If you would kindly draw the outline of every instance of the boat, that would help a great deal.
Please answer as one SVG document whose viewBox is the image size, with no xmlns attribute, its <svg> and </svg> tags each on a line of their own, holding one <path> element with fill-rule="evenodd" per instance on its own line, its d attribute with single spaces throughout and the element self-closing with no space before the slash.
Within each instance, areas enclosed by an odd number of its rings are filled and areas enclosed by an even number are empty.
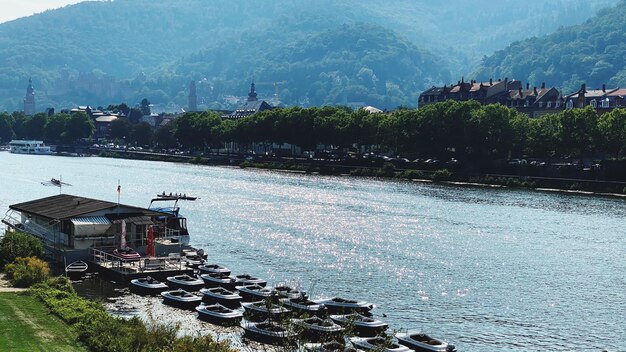
<svg viewBox="0 0 626 352">
<path fill-rule="evenodd" d="M 153 278 L 149 276 L 144 278 L 140 278 L 131 280 L 130 285 L 130 290 L 138 294 L 145 295 L 157 295 L 164 291 L 168 289 L 168 286 L 164 283 Z"/>
<path fill-rule="evenodd" d="M 87 271 L 88 269 L 88 264 L 83 261 L 75 261 L 77 262 L 73 262 L 66 266 L 65 270 L 66 276 L 73 279 L 82 277 Z"/>
<path fill-rule="evenodd" d="M 380 336 L 376 337 L 366 338 L 354 337 L 350 339 L 354 347 L 368 351 L 373 350 L 383 352 L 413 352 L 409 347 L 404 346 Z"/>
<path fill-rule="evenodd" d="M 193 309 L 200 304 L 202 299 L 198 296 L 186 291 L 181 289 L 161 292 L 161 296 L 163 297 L 163 302 L 168 305 L 183 309 Z"/>
<path fill-rule="evenodd" d="M 351 347 L 345 345 L 347 344 L 343 341 L 343 337 L 341 339 L 328 342 L 320 343 L 304 343 L 304 351 L 309 352 L 357 352 L 361 351 Z"/>
<path fill-rule="evenodd" d="M 201 319 L 217 325 L 230 326 L 238 325 L 241 321 L 243 317 L 243 313 L 238 310 L 233 310 L 223 306 L 219 304 L 215 304 L 211 305 L 200 305 L 195 308 L 199 315 L 197 316 Z"/>
<path fill-rule="evenodd" d="M 116 257 L 125 261 L 139 261 L 141 258 L 140 254 L 138 253 L 134 250 L 128 247 L 124 247 L 126 248 L 114 249 L 112 253 L 114 257 Z"/>
<path fill-rule="evenodd" d="M 236 286 L 253 285 L 257 285 L 265 287 L 267 283 L 265 280 L 258 278 L 252 276 L 248 274 L 241 274 L 243 275 L 239 275 L 235 276 L 236 282 L 237 280 Z"/>
<path fill-rule="evenodd" d="M 170 216 L 157 217 L 157 221 L 166 221 L 165 227 L 167 230 L 166 235 L 159 238 L 159 241 L 166 243 L 169 241 L 171 243 L 181 243 L 188 246 L 190 240 L 190 236 L 187 227 L 187 219 L 180 214 L 180 208 L 178 205 L 178 200 L 187 200 L 192 201 L 198 198 L 184 195 L 172 195 L 171 192 L 169 196 L 158 196 L 152 199 L 148 207 L 151 211 L 152 210 L 169 214 Z M 163 206 L 157 206 L 158 203 L 170 203 Z"/>
<path fill-rule="evenodd" d="M 290 286 L 283 285 L 279 285 L 274 288 L 277 292 L 277 293 L 280 298 L 306 298 L 306 293 L 295 288 L 290 287 Z"/>
<path fill-rule="evenodd" d="M 406 346 L 415 351 L 426 352 L 456 352 L 456 347 L 454 345 L 420 332 L 409 331 L 404 333 L 399 332 L 395 335 L 399 344 Z"/>
<path fill-rule="evenodd" d="M 203 281 L 206 286 L 210 288 L 211 287 L 221 287 L 225 288 L 229 290 L 234 290 L 236 286 L 237 282 L 235 278 L 230 276 L 218 274 L 201 274 L 200 277 Z"/>
<path fill-rule="evenodd" d="M 228 308 L 239 308 L 241 305 L 242 297 L 239 295 L 222 287 L 216 287 L 212 288 L 204 288 L 199 291 L 203 294 L 203 301 L 210 303 L 217 303 L 222 305 Z"/>
<path fill-rule="evenodd" d="M 162 193 L 157 195 L 158 198 L 168 200 L 187 200 L 194 201 L 198 198 L 196 197 L 190 196 L 186 196 L 186 194 L 172 193 L 167 194 L 164 192 Z"/>
<path fill-rule="evenodd" d="M 190 276 L 186 274 L 181 274 L 183 275 L 179 275 L 167 277 L 167 282 L 170 287 L 184 289 L 190 291 L 197 291 L 201 289 L 204 285 L 203 280 Z"/>
<path fill-rule="evenodd" d="M 217 264 L 204 264 L 197 267 L 201 274 L 202 273 L 211 274 L 230 275 L 231 271 L 227 268 L 219 265 Z"/>
<path fill-rule="evenodd" d="M 25 154 L 46 155 L 50 155 L 54 153 L 51 149 L 51 147 L 45 145 L 43 141 L 33 140 L 12 140 L 9 144 L 9 152 L 17 154 Z"/>
<path fill-rule="evenodd" d="M 331 319 L 338 324 L 352 330 L 352 334 L 361 337 L 372 337 L 380 335 L 388 329 L 388 324 L 376 319 L 356 313 L 344 315 L 330 315 Z"/>
<path fill-rule="evenodd" d="M 350 300 L 338 297 L 330 299 L 316 300 L 316 302 L 323 304 L 326 306 L 330 314 L 346 314 L 358 312 L 367 314 L 374 306 L 368 302 L 355 300 Z"/>
<path fill-rule="evenodd" d="M 247 302 L 241 303 L 246 313 L 246 318 L 251 321 L 258 322 L 268 319 L 277 320 L 286 316 L 292 312 L 287 308 L 272 302 L 267 301 L 262 301 L 258 302 Z"/>
<path fill-rule="evenodd" d="M 252 323 L 243 324 L 244 336 L 245 337 L 258 342 L 275 345 L 287 345 L 295 343 L 295 338 L 297 337 L 297 333 L 288 329 L 281 325 L 274 322 L 266 322 Z"/>
<path fill-rule="evenodd" d="M 322 304 L 315 302 L 303 297 L 297 298 L 286 298 L 280 299 L 281 304 L 286 307 L 290 309 L 295 313 L 299 315 L 317 316 L 321 316 L 325 315 L 326 311 L 326 307 Z"/>
<path fill-rule="evenodd" d="M 184 261 L 185 261 L 187 266 L 193 268 L 197 268 L 204 263 L 204 259 L 200 256 L 194 253 L 193 255 L 186 255 L 183 260 Z"/>
<path fill-rule="evenodd" d="M 237 289 L 244 302 L 251 302 L 262 301 L 268 299 L 273 299 L 277 297 L 276 292 L 273 288 L 269 287 L 265 287 L 258 285 L 246 285 L 242 286 L 237 286 Z"/>
<path fill-rule="evenodd" d="M 344 334 L 344 328 L 329 319 L 324 319 L 317 317 L 311 317 L 304 319 L 294 319 L 293 324 L 302 328 L 303 332 L 302 333 L 305 340 L 312 342 L 326 342 L 342 338 Z"/>
</svg>

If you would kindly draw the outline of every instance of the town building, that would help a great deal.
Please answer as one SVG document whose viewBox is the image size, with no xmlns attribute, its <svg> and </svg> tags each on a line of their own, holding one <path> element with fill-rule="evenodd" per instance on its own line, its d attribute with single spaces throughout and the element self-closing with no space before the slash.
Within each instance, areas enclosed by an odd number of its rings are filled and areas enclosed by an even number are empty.
<svg viewBox="0 0 626 352">
<path fill-rule="evenodd" d="M 606 112 L 616 108 L 621 108 L 626 107 L 626 89 L 622 88 L 608 88 L 603 84 L 601 89 L 595 89 L 587 90 L 586 84 L 582 84 L 580 89 L 577 91 L 567 95 L 564 97 L 566 109 L 579 108 L 590 106 L 600 113 Z"/>
<path fill-rule="evenodd" d="M 252 115 L 260 111 L 269 110 L 273 108 L 269 103 L 263 100 L 260 101 L 258 100 L 254 82 L 252 81 L 250 91 L 248 95 L 247 101 L 243 104 L 237 107 L 237 109 L 229 114 L 222 117 L 233 119 L 237 119 Z"/>
<path fill-rule="evenodd" d="M 26 93 L 24 100 L 24 113 L 26 116 L 30 116 L 34 115 L 36 111 L 35 96 L 34 89 L 32 85 L 32 78 L 29 78 L 29 84 L 27 88 Z"/>
<path fill-rule="evenodd" d="M 195 112 L 193 111 L 198 111 L 197 100 L 197 89 L 195 81 L 192 80 L 189 85 L 188 107 L 188 111 Z"/>
</svg>

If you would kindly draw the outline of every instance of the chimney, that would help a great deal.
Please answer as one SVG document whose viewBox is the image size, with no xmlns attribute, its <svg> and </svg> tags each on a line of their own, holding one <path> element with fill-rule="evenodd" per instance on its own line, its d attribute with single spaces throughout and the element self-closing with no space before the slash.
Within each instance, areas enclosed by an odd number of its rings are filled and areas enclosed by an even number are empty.
<svg viewBox="0 0 626 352">
<path fill-rule="evenodd" d="M 535 95 L 537 95 L 537 87 L 534 87 L 533 90 Z"/>
<path fill-rule="evenodd" d="M 542 82 L 541 89 L 545 89 L 545 82 Z"/>
<path fill-rule="evenodd" d="M 489 79 L 489 84 L 490 86 L 494 84 L 493 83 L 492 78 Z"/>
<path fill-rule="evenodd" d="M 602 91 L 605 92 L 606 92 L 606 86 L 604 83 L 602 86 Z"/>
<path fill-rule="evenodd" d="M 527 82 L 526 86 L 526 90 L 529 90 L 530 88 L 530 86 L 528 82 Z"/>
</svg>

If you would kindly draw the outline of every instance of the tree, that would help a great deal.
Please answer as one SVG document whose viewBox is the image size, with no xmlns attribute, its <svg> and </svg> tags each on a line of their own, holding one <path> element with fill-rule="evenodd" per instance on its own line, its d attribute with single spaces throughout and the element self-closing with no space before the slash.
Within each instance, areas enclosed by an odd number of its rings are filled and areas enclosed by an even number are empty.
<svg viewBox="0 0 626 352">
<path fill-rule="evenodd" d="M 40 240 L 39 240 L 33 236 L 20 232 L 8 232 L 0 241 L 0 268 L 7 264 L 12 262 L 19 257 L 29 257 L 33 256 L 38 257 L 42 257 L 43 253 L 43 246 Z"/>
<path fill-rule="evenodd" d="M 12 117 L 5 112 L 0 114 L 0 142 L 6 143 L 14 138 L 15 134 L 13 130 L 13 125 L 14 121 Z"/>
<path fill-rule="evenodd" d="M 565 154 L 576 155 L 582 160 L 584 151 L 590 149 L 596 135 L 597 119 L 597 113 L 590 105 L 582 109 L 567 109 L 558 114 L 561 128 L 559 137 L 560 143 L 560 150 Z"/>
<path fill-rule="evenodd" d="M 130 138 L 131 142 L 135 143 L 137 145 L 141 146 L 145 146 L 150 145 L 153 137 L 153 133 L 152 128 L 147 122 L 142 122 L 132 127 Z"/>
<path fill-rule="evenodd" d="M 81 111 L 73 113 L 67 123 L 66 128 L 65 136 L 67 141 L 72 142 L 78 141 L 79 139 L 91 137 L 95 129 L 93 122 L 87 114 Z"/>
<path fill-rule="evenodd" d="M 110 123 L 110 132 L 109 134 L 111 139 L 117 139 L 121 140 L 125 138 L 130 137 L 131 127 L 130 123 L 129 123 L 128 119 L 120 117 Z"/>
<path fill-rule="evenodd" d="M 66 127 L 69 122 L 70 118 L 67 114 L 60 113 L 52 116 L 48 121 L 44 129 L 44 136 L 46 140 L 58 142 L 62 141 L 65 135 Z"/>
<path fill-rule="evenodd" d="M 44 135 L 45 125 L 47 124 L 48 118 L 47 113 L 37 113 L 31 117 L 26 119 L 24 125 L 24 129 L 25 137 L 32 139 L 38 140 L 43 139 Z"/>
<path fill-rule="evenodd" d="M 467 125 L 467 134 L 468 146 L 472 154 L 476 157 L 489 159 L 507 157 L 511 149 L 512 144 L 513 130 L 511 124 L 511 118 L 517 114 L 516 111 L 499 104 L 484 105 L 479 109 L 473 111 Z"/>
<path fill-rule="evenodd" d="M 161 148 L 172 148 L 176 147 L 176 141 L 174 129 L 174 123 L 169 123 L 169 124 L 159 127 L 154 135 L 154 141 L 157 146 Z"/>
<path fill-rule="evenodd" d="M 613 154 L 617 159 L 620 155 L 620 154 L 626 145 L 626 109 L 615 109 L 598 117 L 598 126 L 597 124 L 600 145 L 608 152 Z"/>
</svg>

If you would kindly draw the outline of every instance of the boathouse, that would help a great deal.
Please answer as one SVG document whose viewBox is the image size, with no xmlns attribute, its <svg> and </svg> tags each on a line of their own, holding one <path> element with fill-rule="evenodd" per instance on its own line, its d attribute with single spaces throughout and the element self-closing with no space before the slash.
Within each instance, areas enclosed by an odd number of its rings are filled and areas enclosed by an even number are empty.
<svg viewBox="0 0 626 352">
<path fill-rule="evenodd" d="M 3 222 L 7 225 L 9 230 L 19 230 L 35 236 L 42 240 L 47 249 L 54 249 L 65 252 L 82 250 L 86 253 L 88 248 L 118 246 L 123 222 L 125 226 L 127 244 L 132 247 L 142 247 L 145 243 L 148 226 L 152 225 L 157 229 L 163 228 L 172 214 L 138 207 L 66 194 L 61 194 L 53 196 L 11 205 Z"/>
</svg>

